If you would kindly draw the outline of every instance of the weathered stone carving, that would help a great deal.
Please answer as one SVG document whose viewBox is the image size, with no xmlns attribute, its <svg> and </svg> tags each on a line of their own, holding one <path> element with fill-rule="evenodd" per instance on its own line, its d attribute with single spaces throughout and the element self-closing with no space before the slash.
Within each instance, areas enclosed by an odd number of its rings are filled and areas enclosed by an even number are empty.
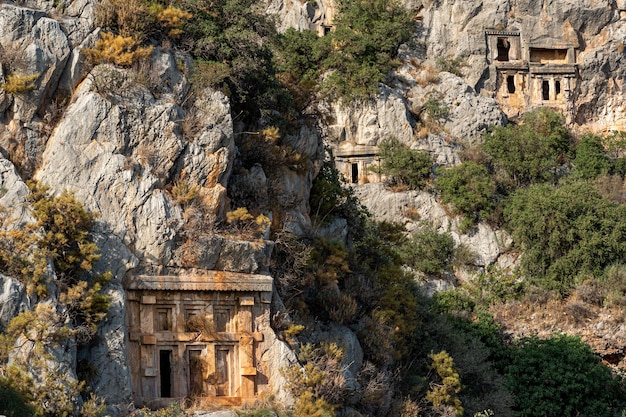
<svg viewBox="0 0 626 417">
<path fill-rule="evenodd" d="M 496 87 L 496 99 L 509 118 L 515 118 L 525 111 L 538 107 L 546 106 L 555 108 L 561 111 L 570 124 L 574 115 L 572 93 L 576 86 L 577 71 L 575 45 L 566 41 L 546 37 L 529 41 L 525 41 L 519 30 L 485 30 L 487 42 L 487 58 L 490 65 L 490 72 L 495 73 Z"/>
<path fill-rule="evenodd" d="M 172 401 L 187 397 L 222 405 L 237 405 L 254 401 L 258 393 L 269 390 L 269 376 L 261 373 L 259 342 L 263 341 L 264 326 L 269 325 L 269 320 L 257 320 L 269 314 L 273 281 L 270 276 L 211 271 L 193 275 L 147 276 L 143 275 L 129 277 L 126 283 L 129 341 L 129 356 L 135 405 L 163 406 Z"/>
</svg>

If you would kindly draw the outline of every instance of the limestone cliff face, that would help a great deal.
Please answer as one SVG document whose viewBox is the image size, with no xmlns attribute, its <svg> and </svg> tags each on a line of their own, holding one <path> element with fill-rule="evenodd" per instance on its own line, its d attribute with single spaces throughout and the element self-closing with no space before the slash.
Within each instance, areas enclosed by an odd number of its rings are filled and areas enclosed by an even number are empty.
<svg viewBox="0 0 626 417">
<path fill-rule="evenodd" d="M 250 185 L 267 200 L 269 182 L 261 166 L 233 174 L 236 157 L 233 121 L 227 96 L 209 89 L 189 95 L 188 56 L 157 48 L 139 76 L 133 71 L 102 65 L 92 68 L 81 57 L 80 50 L 93 44 L 100 30 L 94 27 L 94 2 L 87 0 L 27 0 L 18 4 L 0 3 L 0 84 L 6 81 L 10 72 L 37 76 L 33 90 L 16 94 L 0 93 L 0 202 L 19 223 L 32 221 L 26 201 L 28 190 L 23 180 L 32 176 L 58 192 L 70 189 L 89 210 L 100 213 L 94 237 L 103 255 L 96 268 L 114 274 L 106 293 L 111 297 L 111 311 L 99 331 L 97 342 L 82 351 L 55 352 L 59 361 L 70 365 L 83 357 L 101 371 L 92 382 L 93 389 L 111 404 L 129 404 L 133 398 L 125 318 L 127 305 L 123 284 L 126 273 L 167 274 L 193 267 L 247 274 L 267 273 L 272 242 L 241 240 L 216 231 L 228 208 L 227 186 Z M 564 110 L 573 124 L 599 131 L 626 129 L 624 101 L 626 6 L 622 1 L 577 0 L 555 1 L 510 0 L 501 2 L 412 0 L 404 2 L 416 17 L 416 33 L 411 42 L 401 48 L 401 65 L 376 99 L 365 105 L 349 106 L 323 101 L 317 105 L 318 127 L 305 126 L 287 141 L 292 148 L 312 158 L 304 174 L 277 166 L 283 176 L 279 188 L 293 203 L 276 222 L 300 233 L 310 224 L 307 209 L 309 191 L 323 154 L 322 139 L 336 151 L 351 182 L 368 182 L 361 175 L 380 141 L 392 136 L 413 148 L 429 150 L 439 166 L 460 164 L 460 150 L 479 142 L 487 127 L 499 124 L 542 101 Z M 377 218 L 403 222 L 411 231 L 416 225 L 406 211 L 413 210 L 477 251 L 477 266 L 511 262 L 505 254 L 511 238 L 482 224 L 471 235 L 460 233 L 457 223 L 429 193 L 391 193 L 378 184 L 361 184 L 355 191 Z M 268 13 L 276 14 L 279 28 L 314 29 L 321 35 L 331 27 L 336 4 L 326 0 L 311 2 L 273 0 L 266 3 Z M 267 330 L 259 352 L 273 389 L 284 395 L 278 369 L 296 359 L 288 346 L 277 340 L 265 316 L 259 319 Z M 33 307 L 35 301 L 17 280 L 0 275 L 0 330 L 19 312 Z M 345 377 L 353 380 L 363 356 L 356 337 L 346 328 L 332 328 L 332 339 L 345 339 L 353 347 Z M 183 183 L 197 191 L 203 209 L 195 211 L 177 199 L 174 187 Z M 439 58 L 461 58 L 460 77 L 447 72 L 431 73 Z M 447 116 L 435 121 L 424 108 L 432 96 L 448 109 Z M 337 221 L 326 233 L 345 237 L 345 222 Z"/>
<path fill-rule="evenodd" d="M 549 1 L 510 0 L 497 2 L 444 0 L 440 1 L 414 0 L 401 2 L 414 14 L 416 21 L 416 33 L 411 45 L 403 50 L 405 59 L 416 58 L 422 66 L 436 66 L 438 61 L 459 59 L 462 65 L 460 69 L 464 81 L 482 96 L 496 98 L 509 117 L 517 117 L 521 112 L 544 105 L 556 107 L 563 111 L 572 125 L 599 132 L 626 129 L 623 103 L 624 93 L 624 43 L 626 36 L 626 6 L 623 1 L 570 0 L 564 1 Z M 280 28 L 293 27 L 300 29 L 320 27 L 319 16 L 325 10 L 333 8 L 333 1 L 315 2 L 315 9 L 308 3 L 275 0 L 268 3 L 268 12 L 278 14 Z M 568 77 L 563 77 L 563 69 L 545 68 L 539 70 L 532 68 L 534 63 L 559 64 L 559 60 L 572 65 Z M 497 37 L 503 40 L 502 47 L 512 55 L 508 58 L 499 57 L 513 66 L 498 64 Z M 507 76 L 518 76 L 516 88 L 507 91 Z M 543 80 L 551 83 L 552 95 L 546 90 L 546 99 L 542 97 Z M 540 55 L 549 51 L 556 54 L 551 57 Z M 554 80 L 559 81 L 559 86 L 555 87 Z M 494 43 L 490 46 L 490 35 Z"/>
<path fill-rule="evenodd" d="M 93 27 L 93 2 L 35 2 L 22 6 L 0 3 L 0 81 L 5 82 L 9 73 L 39 74 L 31 91 L 13 94 L 0 92 L 0 147 L 5 157 L 0 158 L 0 203 L 11 210 L 7 215 L 19 222 L 31 221 L 26 200 L 28 190 L 19 174 L 39 180 L 57 193 L 69 189 L 90 211 L 100 213 L 94 236 L 102 256 L 95 268 L 98 272 L 111 271 L 113 277 L 105 292 L 111 299 L 111 308 L 94 342 L 88 348 L 59 350 L 51 353 L 59 363 L 67 364 L 73 376 L 77 361 L 85 358 L 98 371 L 90 384 L 96 394 L 106 399 L 113 413 L 124 413 L 123 407 L 133 402 L 131 367 L 142 366 L 128 362 L 128 333 L 125 319 L 127 305 L 123 282 L 128 272 L 154 274 L 175 273 L 190 267 L 250 274 L 267 273 L 272 244 L 262 241 L 251 242 L 215 232 L 228 207 L 226 190 L 235 158 L 233 126 L 228 98 L 221 93 L 209 90 L 189 94 L 188 57 L 156 49 L 140 72 L 103 65 L 88 68 L 79 54 L 82 48 L 93 44 L 99 30 Z M 272 389 L 278 391 L 282 383 L 277 370 L 294 358 L 275 337 L 266 316 L 255 327 L 265 329 L 262 344 L 257 348 Z M 32 307 L 37 300 L 27 294 L 24 286 L 10 277 L 0 276 L 0 329 L 19 312 Z M 201 210 L 187 208 L 173 190 L 177 186 L 193 190 Z M 281 392 L 281 399 L 289 403 L 288 397 Z"/>
</svg>

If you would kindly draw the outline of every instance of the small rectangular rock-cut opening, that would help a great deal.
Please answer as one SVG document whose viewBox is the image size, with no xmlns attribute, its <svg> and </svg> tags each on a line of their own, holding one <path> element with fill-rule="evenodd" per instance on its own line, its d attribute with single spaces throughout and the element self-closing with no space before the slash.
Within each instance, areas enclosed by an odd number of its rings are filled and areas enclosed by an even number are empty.
<svg viewBox="0 0 626 417">
<path fill-rule="evenodd" d="M 530 62 L 541 63 L 567 63 L 567 49 L 559 49 L 537 48 L 530 48 Z"/>
<path fill-rule="evenodd" d="M 359 173 L 358 164 L 356 163 L 352 163 L 351 166 L 351 182 L 356 184 L 357 183 L 359 182 Z"/>
<path fill-rule="evenodd" d="M 497 56 L 496 60 L 499 61 L 509 61 L 510 43 L 508 39 L 509 38 L 499 37 L 497 39 Z"/>
<path fill-rule="evenodd" d="M 546 101 L 550 99 L 549 90 L 549 81 L 547 80 L 543 80 L 542 83 L 542 100 Z"/>
<path fill-rule="evenodd" d="M 134 401 L 137 406 L 162 407 L 173 401 L 188 397 L 217 405 L 238 405 L 255 401 L 258 391 L 268 384 L 267 375 L 260 371 L 262 363 L 258 345 L 263 339 L 263 331 L 269 328 L 269 313 L 273 283 L 271 276 L 213 271 L 196 271 L 192 274 L 160 276 L 141 275 L 129 277 L 125 283 L 129 337 L 129 353 Z"/>
<path fill-rule="evenodd" d="M 561 90 L 561 85 L 560 80 L 555 80 L 555 95 L 557 99 L 560 98 Z"/>
<path fill-rule="evenodd" d="M 160 396 L 163 398 L 170 398 L 172 393 L 171 387 L 172 383 L 171 379 L 172 375 L 171 368 L 171 362 L 172 350 L 159 350 L 159 360 L 160 382 Z"/>
<path fill-rule="evenodd" d="M 508 93 L 513 94 L 516 92 L 515 79 L 516 78 L 512 75 L 508 75 L 507 78 L 507 89 Z"/>
</svg>

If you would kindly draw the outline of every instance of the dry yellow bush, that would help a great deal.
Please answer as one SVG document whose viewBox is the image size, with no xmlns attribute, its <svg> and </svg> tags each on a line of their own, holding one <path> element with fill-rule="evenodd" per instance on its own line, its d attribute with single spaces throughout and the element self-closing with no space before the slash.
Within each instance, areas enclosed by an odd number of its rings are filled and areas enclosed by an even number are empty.
<svg viewBox="0 0 626 417">
<path fill-rule="evenodd" d="M 121 66 L 129 66 L 136 62 L 149 56 L 153 50 L 152 46 L 144 47 L 140 47 L 136 41 L 131 37 L 124 37 L 120 35 L 115 35 L 111 33 L 104 32 L 101 39 L 97 41 L 94 48 L 85 48 L 83 51 L 88 60 L 95 64 L 106 63 L 112 63 Z"/>
<path fill-rule="evenodd" d="M 2 85 L 2 89 L 7 93 L 12 94 L 17 94 L 27 92 L 33 90 L 35 87 L 35 80 L 40 76 L 40 72 L 30 75 L 15 73 L 8 76 L 6 82 Z"/>
<path fill-rule="evenodd" d="M 186 21 L 192 17 L 192 14 L 172 6 L 168 6 L 168 7 L 161 11 L 156 15 L 157 19 L 165 28 L 169 29 L 168 34 L 169 37 L 175 38 L 179 36 L 183 33 L 182 28 Z"/>
<path fill-rule="evenodd" d="M 95 13 L 96 25 L 105 28 L 112 29 L 121 36 L 130 37 L 141 40 L 145 39 L 146 33 L 153 22 L 154 18 L 146 9 L 146 2 L 142 0 L 105 0 L 96 6 Z"/>
</svg>

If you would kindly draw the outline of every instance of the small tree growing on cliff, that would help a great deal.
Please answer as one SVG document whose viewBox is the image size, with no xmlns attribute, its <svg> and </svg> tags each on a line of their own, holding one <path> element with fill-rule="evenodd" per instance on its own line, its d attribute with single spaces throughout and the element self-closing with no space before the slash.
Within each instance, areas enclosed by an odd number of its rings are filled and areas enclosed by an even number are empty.
<svg viewBox="0 0 626 417">
<path fill-rule="evenodd" d="M 433 161 L 429 153 L 423 150 L 413 150 L 404 145 L 397 138 L 389 138 L 379 143 L 380 156 L 381 160 L 380 170 L 387 178 L 388 184 L 394 187 L 413 189 L 421 189 L 425 187 L 431 175 Z"/>
</svg>

